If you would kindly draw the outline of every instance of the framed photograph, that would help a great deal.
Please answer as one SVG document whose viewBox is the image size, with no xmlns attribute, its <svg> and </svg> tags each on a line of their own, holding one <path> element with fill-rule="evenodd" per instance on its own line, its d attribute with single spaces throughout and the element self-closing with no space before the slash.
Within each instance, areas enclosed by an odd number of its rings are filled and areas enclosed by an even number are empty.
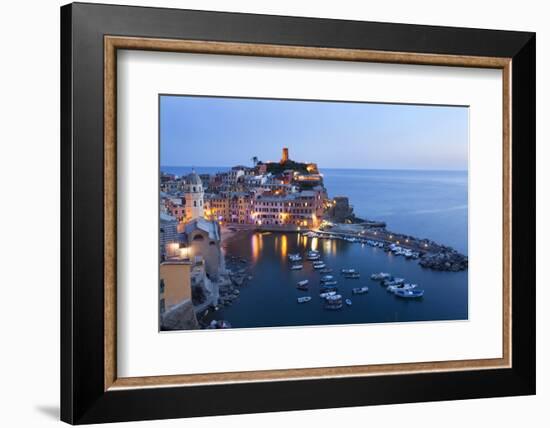
<svg viewBox="0 0 550 428">
<path fill-rule="evenodd" d="M 61 415 L 64 421 L 75 424 L 535 394 L 535 37 L 533 33 L 76 3 L 61 7 L 61 154 L 62 158 Z"/>
</svg>

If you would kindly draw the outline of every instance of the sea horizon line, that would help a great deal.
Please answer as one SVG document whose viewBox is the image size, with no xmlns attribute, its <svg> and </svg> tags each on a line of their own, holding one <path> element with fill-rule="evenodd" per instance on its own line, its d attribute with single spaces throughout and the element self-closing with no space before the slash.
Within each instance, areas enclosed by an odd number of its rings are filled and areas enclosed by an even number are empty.
<svg viewBox="0 0 550 428">
<path fill-rule="evenodd" d="M 369 168 L 371 167 L 364 168 L 360 168 L 356 167 L 352 168 L 342 167 L 320 167 L 319 170 L 321 173 L 324 170 L 336 170 L 363 171 L 367 170 L 372 171 L 411 171 L 434 172 L 468 172 L 468 169 L 446 169 L 436 168 L 432 169 L 412 168 Z M 168 168 L 189 168 L 194 169 L 207 168 L 212 169 L 210 168 L 230 169 L 236 166 L 243 166 L 251 168 L 252 167 L 247 165 L 241 164 L 236 164 L 232 166 L 224 166 L 202 165 L 161 165 L 159 169 Z"/>
</svg>

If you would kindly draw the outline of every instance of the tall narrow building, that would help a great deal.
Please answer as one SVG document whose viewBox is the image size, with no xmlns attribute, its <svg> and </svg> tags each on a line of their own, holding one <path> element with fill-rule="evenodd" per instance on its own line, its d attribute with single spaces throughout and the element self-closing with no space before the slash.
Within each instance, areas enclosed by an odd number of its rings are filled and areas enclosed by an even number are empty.
<svg viewBox="0 0 550 428">
<path fill-rule="evenodd" d="M 187 222 L 204 216 L 204 191 L 202 182 L 198 174 L 193 170 L 185 179 L 184 191 L 185 197 L 185 221 Z"/>
<path fill-rule="evenodd" d="M 284 147 L 282 150 L 282 157 L 280 163 L 281 161 L 281 165 L 282 164 L 286 163 L 289 159 L 289 153 L 288 148 Z"/>
</svg>

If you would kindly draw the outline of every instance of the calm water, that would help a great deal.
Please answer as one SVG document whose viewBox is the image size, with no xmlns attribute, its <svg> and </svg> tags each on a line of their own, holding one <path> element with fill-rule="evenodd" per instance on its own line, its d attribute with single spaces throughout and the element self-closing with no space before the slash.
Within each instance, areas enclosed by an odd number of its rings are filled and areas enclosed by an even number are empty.
<svg viewBox="0 0 550 428">
<path fill-rule="evenodd" d="M 227 319 L 235 328 L 416 321 L 463 320 L 468 318 L 468 272 L 437 272 L 423 269 L 414 261 L 388 254 L 380 250 L 354 243 L 313 239 L 297 234 L 239 232 L 224 243 L 226 254 L 250 259 L 250 273 L 253 279 L 240 289 L 240 296 L 233 305 L 211 314 L 210 318 Z M 348 196 L 358 217 L 386 221 L 390 230 L 433 240 L 453 247 L 466 254 L 468 246 L 467 225 L 467 173 L 450 171 L 410 171 L 321 169 L 329 196 Z M 313 270 L 310 262 L 304 261 L 304 270 L 291 272 L 287 254 L 303 252 L 317 248 L 338 282 L 338 291 L 346 298 L 351 297 L 353 304 L 338 311 L 325 310 L 319 296 L 319 273 Z M 370 273 L 384 271 L 419 285 L 426 293 L 421 300 L 403 300 L 389 293 L 378 283 L 369 279 Z M 339 275 L 340 268 L 356 268 L 362 273 L 359 280 L 345 279 Z M 163 171 L 180 175 L 190 173 L 191 167 L 161 167 Z M 309 279 L 310 290 L 306 292 L 295 289 L 297 281 Z M 369 286 L 369 293 L 362 295 L 352 295 L 351 288 Z M 197 173 L 214 173 L 225 168 L 220 167 L 196 168 Z M 298 304 L 295 298 L 308 295 L 314 298 L 308 303 Z"/>
<path fill-rule="evenodd" d="M 209 315 L 209 319 L 226 319 L 236 328 L 391 322 L 447 320 L 463 320 L 468 318 L 467 272 L 452 273 L 424 270 L 414 261 L 388 254 L 381 250 L 359 244 L 336 240 L 322 240 L 295 233 L 269 233 L 239 232 L 225 242 L 227 254 L 240 256 L 248 259 L 252 280 L 240 289 L 241 295 L 232 305 Z M 333 275 L 338 282 L 338 291 L 343 297 L 352 299 L 352 306 L 345 306 L 337 311 L 324 310 L 320 295 L 319 279 L 322 274 L 312 268 L 311 262 L 303 261 L 303 271 L 291 271 L 287 253 L 304 252 L 309 249 L 318 249 L 328 267 L 333 269 Z M 388 292 L 377 282 L 370 280 L 370 273 L 384 271 L 419 285 L 426 292 L 422 300 L 407 300 L 401 299 Z M 361 279 L 345 279 L 339 272 L 341 268 L 357 268 L 361 274 Z M 352 287 L 369 286 L 369 293 L 361 295 L 352 295 Z M 297 281 L 309 279 L 309 291 L 296 290 Z M 312 302 L 297 304 L 296 297 L 312 295 Z"/>
</svg>

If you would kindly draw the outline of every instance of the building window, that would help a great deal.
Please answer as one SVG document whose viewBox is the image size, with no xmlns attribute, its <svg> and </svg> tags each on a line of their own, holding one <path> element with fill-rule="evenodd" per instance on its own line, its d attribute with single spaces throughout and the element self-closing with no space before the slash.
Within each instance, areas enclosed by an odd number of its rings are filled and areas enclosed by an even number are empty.
<svg viewBox="0 0 550 428">
<path fill-rule="evenodd" d="M 197 207 L 197 201 L 194 201 L 194 207 Z"/>
</svg>

